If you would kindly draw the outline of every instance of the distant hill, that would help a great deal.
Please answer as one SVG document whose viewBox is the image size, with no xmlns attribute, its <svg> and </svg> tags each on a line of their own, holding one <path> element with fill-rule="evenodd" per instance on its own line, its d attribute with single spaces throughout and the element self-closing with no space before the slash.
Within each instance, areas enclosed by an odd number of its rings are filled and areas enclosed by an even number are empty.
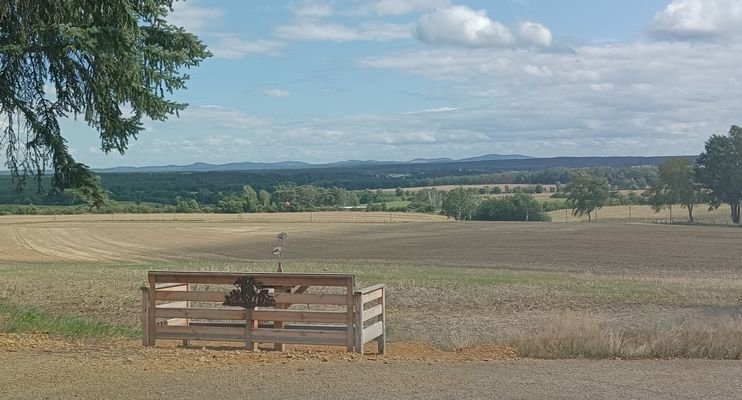
<svg viewBox="0 0 742 400">
<path fill-rule="evenodd" d="M 458 160 L 458 161 L 465 162 L 488 161 L 513 160 L 521 160 L 532 159 L 533 157 L 522 155 L 517 154 L 509 155 L 491 154 L 475 157 Z"/>
<path fill-rule="evenodd" d="M 208 172 L 231 171 L 252 171 L 269 170 L 290 169 L 307 168 L 312 166 L 312 164 L 296 161 L 283 161 L 285 162 L 267 163 L 258 163 L 246 162 L 232 163 L 217 165 L 200 162 L 187 165 L 146 166 L 144 167 L 117 167 L 102 169 L 96 169 L 95 171 L 101 173 L 125 173 L 148 172 Z"/>
<path fill-rule="evenodd" d="M 412 164 L 435 164 L 467 162 L 513 160 L 523 160 L 533 158 L 519 154 L 511 155 L 490 154 L 481 156 L 457 160 L 449 158 L 440 158 L 430 159 L 418 158 L 408 161 L 349 160 L 323 164 L 313 164 L 297 161 L 287 161 L 272 163 L 241 162 L 224 164 L 211 164 L 200 162 L 187 165 L 148 166 L 142 167 L 117 167 L 94 170 L 100 173 L 173 172 L 207 172 L 230 171 L 252 171 L 273 170 L 336 167 L 351 167 Z"/>
</svg>

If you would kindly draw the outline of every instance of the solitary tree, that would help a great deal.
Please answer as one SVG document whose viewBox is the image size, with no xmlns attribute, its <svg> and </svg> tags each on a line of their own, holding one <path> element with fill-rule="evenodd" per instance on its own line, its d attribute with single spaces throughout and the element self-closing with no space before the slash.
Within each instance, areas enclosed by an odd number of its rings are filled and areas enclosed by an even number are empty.
<svg viewBox="0 0 742 400">
<path fill-rule="evenodd" d="M 705 152 L 700 155 L 696 164 L 696 180 L 708 189 L 712 207 L 717 208 L 723 203 L 729 204 L 731 208 L 731 216 L 733 223 L 740 224 L 740 202 L 742 198 L 742 127 L 732 126 L 728 135 L 712 135 L 705 144 Z"/>
<path fill-rule="evenodd" d="M 458 221 L 463 220 L 470 220 L 477 208 L 477 199 L 474 195 L 467 191 L 463 187 L 459 187 L 448 192 L 445 197 L 442 204 L 442 209 L 445 215 L 453 218 Z"/>
<path fill-rule="evenodd" d="M 692 162 L 686 158 L 673 158 L 661 164 L 658 168 L 658 175 L 657 180 L 653 186 L 647 191 L 648 198 L 653 209 L 658 213 L 662 208 L 669 207 L 671 211 L 674 204 L 679 204 L 688 210 L 689 222 L 694 223 L 693 211 L 696 204 L 700 203 L 703 199 L 703 192 L 700 187 L 695 181 Z"/>
<path fill-rule="evenodd" d="M 578 216 L 582 216 L 587 215 L 589 222 L 592 222 L 592 213 L 597 210 L 603 207 L 609 198 L 610 187 L 607 180 L 604 178 L 584 173 L 576 173 L 569 184 L 564 188 L 567 195 L 567 199 L 566 203 L 572 210 L 573 215 Z"/>
<path fill-rule="evenodd" d="M 249 185 L 245 185 L 243 188 L 243 196 L 245 204 L 245 211 L 252 213 L 257 212 L 260 207 L 260 203 L 257 192 Z"/>
<path fill-rule="evenodd" d="M 86 186 L 91 190 L 99 190 L 88 167 L 74 160 L 61 130 L 59 120 L 66 118 L 78 118 L 99 132 L 102 150 L 124 152 L 129 142 L 143 130 L 142 119 L 164 120 L 184 109 L 187 105 L 167 98 L 173 91 L 184 88 L 188 77 L 181 69 L 197 66 L 210 55 L 197 37 L 165 21 L 174 0 L 128 0 L 106 1 L 72 0 L 5 0 L 0 7 L 0 148 L 4 150 L 7 165 L 19 189 L 23 187 L 27 177 L 34 176 L 39 180 L 47 167 L 53 168 L 52 190 Z"/>
<path fill-rule="evenodd" d="M 90 212 L 94 209 L 100 209 L 110 204 L 109 202 L 108 193 L 103 189 L 100 177 L 95 175 L 93 175 L 88 178 L 90 180 L 76 188 L 64 193 L 75 200 L 80 201 L 88 206 L 88 212 Z"/>
</svg>

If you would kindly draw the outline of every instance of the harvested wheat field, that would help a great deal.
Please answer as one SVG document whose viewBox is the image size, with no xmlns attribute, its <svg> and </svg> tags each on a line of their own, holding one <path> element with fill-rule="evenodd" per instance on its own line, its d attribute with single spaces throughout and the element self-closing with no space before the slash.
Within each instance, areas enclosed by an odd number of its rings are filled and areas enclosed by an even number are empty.
<svg viewBox="0 0 742 400">
<path fill-rule="evenodd" d="M 0 331 L 0 386 L 10 389 L 1 398 L 33 398 L 16 379 L 25 374 L 38 378 L 38 398 L 68 398 L 77 393 L 100 393 L 97 382 L 123 396 L 141 385 L 160 389 L 135 396 L 153 399 L 173 389 L 183 398 L 202 398 L 217 389 L 225 396 L 244 390 L 274 389 L 271 393 L 297 394 L 298 387 L 280 385 L 274 378 L 283 374 L 300 377 L 311 389 L 342 397 L 342 382 L 354 379 L 370 391 L 383 379 L 386 398 L 491 398 L 480 390 L 500 388 L 504 398 L 549 396 L 547 388 L 557 385 L 566 398 L 589 398 L 612 390 L 616 398 L 677 398 L 681 396 L 728 398 L 742 390 L 735 378 L 742 370 L 739 361 L 587 361 L 583 359 L 742 359 L 742 228 L 640 224 L 458 223 L 434 216 L 404 215 L 381 213 L 316 213 L 309 215 L 249 215 L 238 221 L 237 216 L 134 216 L 0 217 Z M 388 356 L 354 356 L 322 349 L 293 348 L 285 355 L 269 352 L 254 354 L 208 343 L 187 349 L 173 347 L 179 342 L 159 341 L 155 350 L 139 347 L 140 286 L 145 283 L 147 270 L 273 271 L 278 260 L 271 254 L 279 231 L 289 233 L 281 261 L 289 272 L 354 272 L 360 284 L 387 283 L 388 334 L 391 345 Z M 678 376 L 692 371 L 697 380 L 678 385 Z M 348 220 L 356 214 L 369 220 Z M 578 377 L 591 377 L 589 385 Z"/>
</svg>

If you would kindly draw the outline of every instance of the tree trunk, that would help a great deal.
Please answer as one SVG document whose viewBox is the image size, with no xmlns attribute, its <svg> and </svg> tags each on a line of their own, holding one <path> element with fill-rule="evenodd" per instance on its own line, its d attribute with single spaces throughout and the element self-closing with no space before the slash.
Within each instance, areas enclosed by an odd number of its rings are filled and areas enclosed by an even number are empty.
<svg viewBox="0 0 742 400">
<path fill-rule="evenodd" d="M 740 202 L 738 199 L 738 201 L 730 203 L 733 223 L 738 224 L 740 223 Z"/>
<path fill-rule="evenodd" d="M 591 213 L 586 214 L 588 215 L 588 222 L 591 223 L 592 221 Z"/>
<path fill-rule="evenodd" d="M 692 225 L 695 222 L 694 219 L 693 213 L 694 205 L 689 205 L 687 206 L 689 217 L 689 221 Z"/>
</svg>

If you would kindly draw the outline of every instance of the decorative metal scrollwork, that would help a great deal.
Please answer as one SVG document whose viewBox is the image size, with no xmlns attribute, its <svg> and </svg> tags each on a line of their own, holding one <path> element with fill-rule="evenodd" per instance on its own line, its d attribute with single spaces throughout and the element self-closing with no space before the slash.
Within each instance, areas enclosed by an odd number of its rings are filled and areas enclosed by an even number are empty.
<svg viewBox="0 0 742 400">
<path fill-rule="evenodd" d="M 234 284 L 237 288 L 232 290 L 229 294 L 225 296 L 225 301 L 222 305 L 231 306 L 238 306 L 250 309 L 257 307 L 271 307 L 276 305 L 275 300 L 268 290 L 263 288 L 261 284 L 251 277 L 242 277 L 236 280 Z"/>
</svg>

